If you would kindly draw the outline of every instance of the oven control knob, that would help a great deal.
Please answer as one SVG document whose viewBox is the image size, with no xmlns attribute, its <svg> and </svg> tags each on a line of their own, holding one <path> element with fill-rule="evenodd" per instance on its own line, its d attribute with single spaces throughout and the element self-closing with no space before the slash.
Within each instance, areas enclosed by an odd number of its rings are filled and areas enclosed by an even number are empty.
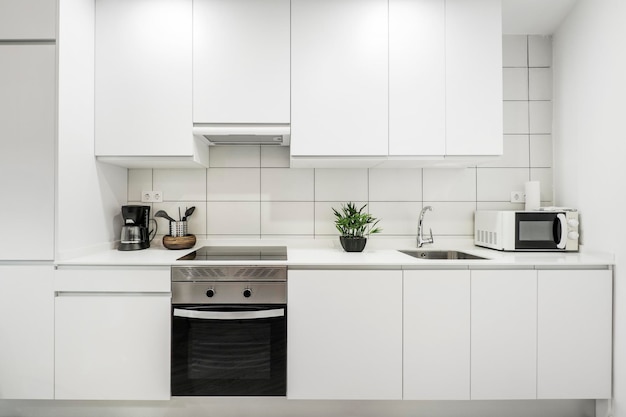
<svg viewBox="0 0 626 417">
<path fill-rule="evenodd" d="M 206 292 L 206 296 L 210 298 L 214 296 L 215 294 L 215 290 L 213 288 L 209 288 Z"/>
<path fill-rule="evenodd" d="M 579 226 L 579 221 L 575 219 L 571 219 L 567 221 L 567 224 L 572 227 L 574 227 L 574 228 Z"/>
<path fill-rule="evenodd" d="M 251 297 L 252 293 L 252 290 L 248 288 L 245 288 L 243 292 L 243 296 L 247 298 Z"/>
<path fill-rule="evenodd" d="M 568 239 L 570 239 L 574 240 L 579 238 L 579 233 L 574 231 L 570 231 L 568 234 Z"/>
</svg>

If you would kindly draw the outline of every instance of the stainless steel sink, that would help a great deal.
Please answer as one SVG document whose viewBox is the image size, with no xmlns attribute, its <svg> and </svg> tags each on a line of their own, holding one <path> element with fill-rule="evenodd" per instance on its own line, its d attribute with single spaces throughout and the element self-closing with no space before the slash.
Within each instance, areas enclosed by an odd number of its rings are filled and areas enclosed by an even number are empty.
<svg viewBox="0 0 626 417">
<path fill-rule="evenodd" d="M 483 257 L 482 257 L 463 252 L 451 250 L 446 251 L 442 250 L 400 250 L 399 252 L 406 254 L 413 257 L 421 259 L 442 260 L 455 260 L 488 259 Z"/>
</svg>

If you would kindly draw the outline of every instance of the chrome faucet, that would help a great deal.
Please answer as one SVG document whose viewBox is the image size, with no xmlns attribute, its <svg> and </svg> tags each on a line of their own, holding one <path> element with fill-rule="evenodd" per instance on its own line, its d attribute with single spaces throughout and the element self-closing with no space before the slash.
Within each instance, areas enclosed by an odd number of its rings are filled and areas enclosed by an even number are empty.
<svg viewBox="0 0 626 417">
<path fill-rule="evenodd" d="M 423 222 L 424 216 L 426 211 L 432 211 L 432 206 L 425 206 L 421 211 L 419 217 L 417 233 L 417 247 L 420 248 L 425 244 L 430 244 L 434 243 L 434 241 L 432 233 L 432 229 L 430 229 L 430 238 L 423 238 Z"/>
</svg>

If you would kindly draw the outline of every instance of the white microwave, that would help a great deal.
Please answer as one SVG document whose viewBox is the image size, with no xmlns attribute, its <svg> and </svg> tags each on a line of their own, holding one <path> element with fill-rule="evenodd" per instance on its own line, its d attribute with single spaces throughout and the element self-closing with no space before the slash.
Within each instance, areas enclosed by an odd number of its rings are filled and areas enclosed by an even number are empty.
<svg viewBox="0 0 626 417">
<path fill-rule="evenodd" d="M 475 212 L 475 220 L 474 241 L 475 245 L 503 251 L 578 251 L 579 243 L 579 225 L 578 212 L 571 209 L 556 210 L 524 211 L 497 211 L 479 210 Z"/>
</svg>

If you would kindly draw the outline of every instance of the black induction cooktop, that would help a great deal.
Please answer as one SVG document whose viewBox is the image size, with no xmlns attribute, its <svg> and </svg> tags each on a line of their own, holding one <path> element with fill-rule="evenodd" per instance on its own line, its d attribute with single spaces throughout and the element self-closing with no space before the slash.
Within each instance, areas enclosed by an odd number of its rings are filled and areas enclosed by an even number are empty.
<svg viewBox="0 0 626 417">
<path fill-rule="evenodd" d="M 204 246 L 178 259 L 186 261 L 190 260 L 199 261 L 256 261 L 260 260 L 265 261 L 287 261 L 287 248 L 284 246 Z"/>
</svg>

